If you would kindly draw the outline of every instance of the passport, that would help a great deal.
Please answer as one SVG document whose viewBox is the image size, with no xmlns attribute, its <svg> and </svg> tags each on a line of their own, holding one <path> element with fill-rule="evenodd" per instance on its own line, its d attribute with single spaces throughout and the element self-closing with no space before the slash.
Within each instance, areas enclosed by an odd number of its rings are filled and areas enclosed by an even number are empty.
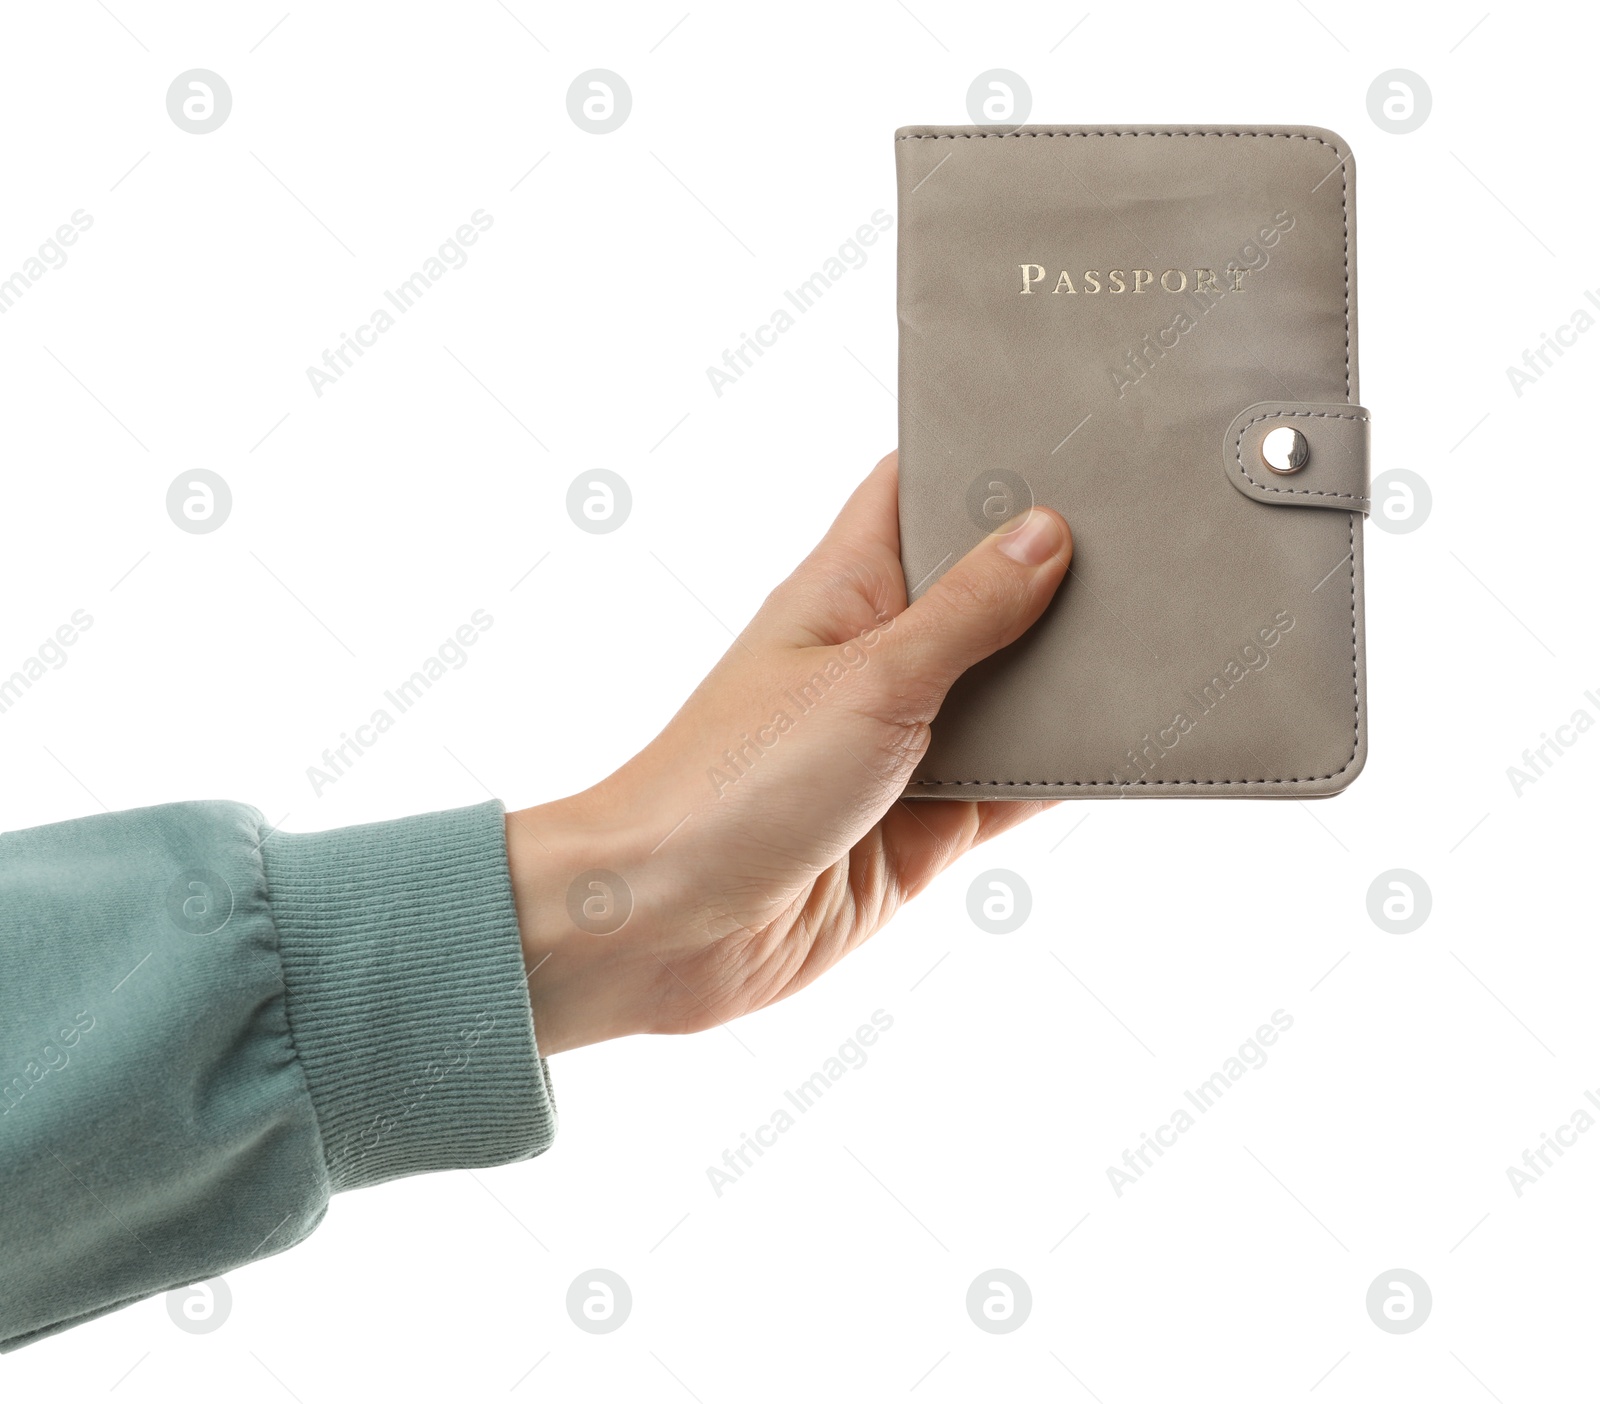
<svg viewBox="0 0 1600 1404">
<path fill-rule="evenodd" d="M 1354 159 L 1340 136 L 1316 127 L 908 127 L 897 132 L 901 563 L 913 600 L 984 536 L 1037 502 L 1062 512 L 1074 531 L 1072 569 L 1045 615 L 1022 639 L 965 673 L 948 695 L 907 797 L 979 798 L 1311 798 L 1339 793 L 1361 772 L 1368 751 L 1361 532 L 1370 507 L 1369 419 L 1358 395 Z"/>
</svg>

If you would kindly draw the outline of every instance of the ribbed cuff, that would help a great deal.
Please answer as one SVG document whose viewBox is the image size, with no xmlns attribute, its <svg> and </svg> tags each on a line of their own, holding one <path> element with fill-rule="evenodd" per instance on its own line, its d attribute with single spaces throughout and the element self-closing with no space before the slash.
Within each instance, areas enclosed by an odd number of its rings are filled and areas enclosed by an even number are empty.
<svg viewBox="0 0 1600 1404">
<path fill-rule="evenodd" d="M 317 1115 L 333 1190 L 346 1190 L 427 1171 L 500 1164 L 537 1155 L 552 1144 L 557 1121 L 546 1066 L 537 1050 L 507 860 L 502 806 L 492 801 L 467 808 L 313 834 L 272 834 L 261 844 L 270 904 L 279 937 L 290 1030 Z"/>
</svg>

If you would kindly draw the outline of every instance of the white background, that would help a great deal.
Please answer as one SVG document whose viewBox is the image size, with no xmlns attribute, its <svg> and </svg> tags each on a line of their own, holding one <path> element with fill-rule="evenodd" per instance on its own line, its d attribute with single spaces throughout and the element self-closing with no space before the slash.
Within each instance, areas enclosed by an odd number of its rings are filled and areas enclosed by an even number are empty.
<svg viewBox="0 0 1600 1404">
<path fill-rule="evenodd" d="M 1205 802 L 1066 805 L 965 861 L 823 984 L 726 1032 L 598 1046 L 553 1060 L 562 1134 L 534 1163 L 405 1181 L 342 1197 L 307 1244 L 229 1275 L 233 1314 L 209 1336 L 180 1333 L 159 1297 L 5 1358 L 0 1388 L 11 1399 L 408 1398 L 915 1399 L 1264 1399 L 1571 1399 L 1591 1376 L 1599 1133 L 1585 1136 L 1519 1199 L 1505 1171 L 1599 1087 L 1591 818 L 1600 736 L 1593 731 L 1518 798 L 1505 769 L 1600 689 L 1594 623 L 1596 332 L 1517 397 L 1505 372 L 1600 285 L 1591 114 L 1598 32 L 1589 12 L 1393 4 L 1079 7 L 884 0 L 799 6 L 435 6 L 180 6 L 74 3 L 8 9 L 2 278 L 80 208 L 94 227 L 0 319 L 5 471 L 0 493 L 0 673 L 8 673 L 80 607 L 95 624 L 0 723 L 0 826 L 204 796 L 246 799 L 289 829 L 314 830 L 480 801 L 528 805 L 592 784 L 651 737 L 846 496 L 895 438 L 893 252 L 886 240 L 720 399 L 704 372 L 893 196 L 892 131 L 903 123 L 964 123 L 971 79 L 1000 66 L 1027 78 L 1036 123 L 1324 124 L 1357 152 L 1362 401 L 1375 412 L 1376 466 L 1422 473 L 1435 508 L 1412 535 L 1366 530 L 1371 762 L 1349 794 L 1324 804 Z M 478 608 L 495 618 L 469 661 L 319 798 L 305 770 Z M 1120 1199 L 1105 1172 L 1279 1008 L 1295 1019 L 1270 1056 Z M 339 383 L 317 398 L 304 372 L 480 207 L 494 227 Z M 869 1057 L 719 1199 L 705 1173 L 879 1008 L 895 1021 Z M 632 484 L 633 516 L 612 536 L 583 535 L 563 507 L 573 477 L 604 466 Z M 1017 871 L 1034 893 L 1033 917 L 1011 937 L 974 930 L 964 894 L 987 867 Z M 565 1314 L 568 1283 L 593 1266 L 624 1275 L 635 1307 L 614 1335 L 585 1335 Z M 1001 1266 L 1029 1281 L 1033 1316 L 1012 1335 L 976 1330 L 963 1305 L 973 1277 Z M 234 513 L 213 535 L 185 535 L 165 515 L 167 485 L 197 467 L 228 480 Z M 1398 1266 L 1431 1284 L 1433 1316 L 1412 1335 L 1382 1333 L 1365 1312 L 1368 1284 Z M 567 85 L 595 66 L 623 74 L 635 106 L 614 134 L 590 136 L 567 117 Z M 193 66 L 221 73 L 235 105 L 220 130 L 195 137 L 167 117 L 167 85 Z M 1391 867 L 1421 873 L 1434 895 L 1428 923 L 1397 937 L 1368 919 L 1367 887 Z M 1420 131 L 1392 136 L 1368 117 L 1367 87 L 1392 67 L 1422 74 L 1435 104 Z"/>
</svg>

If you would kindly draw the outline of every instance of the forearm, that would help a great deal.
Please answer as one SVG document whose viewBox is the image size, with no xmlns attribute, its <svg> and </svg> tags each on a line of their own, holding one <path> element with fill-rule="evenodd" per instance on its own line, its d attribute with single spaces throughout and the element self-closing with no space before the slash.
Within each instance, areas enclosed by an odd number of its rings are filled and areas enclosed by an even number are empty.
<svg viewBox="0 0 1600 1404">
<path fill-rule="evenodd" d="M 240 805 L 200 802 L 99 816 L 0 837 L 0 1179 L 8 1195 L 0 1223 L 0 1349 L 9 1349 L 150 1294 L 215 1275 L 294 1245 L 320 1222 L 332 1193 L 426 1170 L 497 1163 L 539 1153 L 554 1137 L 554 1113 L 529 1018 L 499 807 L 494 804 L 314 835 L 268 834 L 258 812 Z"/>
</svg>

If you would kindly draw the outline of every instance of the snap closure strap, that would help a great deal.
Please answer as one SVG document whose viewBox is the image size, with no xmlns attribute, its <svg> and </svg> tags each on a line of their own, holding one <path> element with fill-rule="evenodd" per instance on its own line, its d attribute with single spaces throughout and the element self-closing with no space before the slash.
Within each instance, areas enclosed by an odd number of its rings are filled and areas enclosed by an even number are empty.
<svg viewBox="0 0 1600 1404">
<path fill-rule="evenodd" d="M 1364 407 L 1342 403 L 1260 402 L 1241 411 L 1230 424 L 1223 441 L 1223 474 L 1244 495 L 1264 504 L 1370 512 L 1369 413 Z M 1275 472 L 1262 450 L 1269 434 L 1286 428 L 1304 437 L 1299 451 L 1287 459 L 1278 444 L 1269 455 L 1278 465 L 1300 459 L 1301 466 Z"/>
</svg>

